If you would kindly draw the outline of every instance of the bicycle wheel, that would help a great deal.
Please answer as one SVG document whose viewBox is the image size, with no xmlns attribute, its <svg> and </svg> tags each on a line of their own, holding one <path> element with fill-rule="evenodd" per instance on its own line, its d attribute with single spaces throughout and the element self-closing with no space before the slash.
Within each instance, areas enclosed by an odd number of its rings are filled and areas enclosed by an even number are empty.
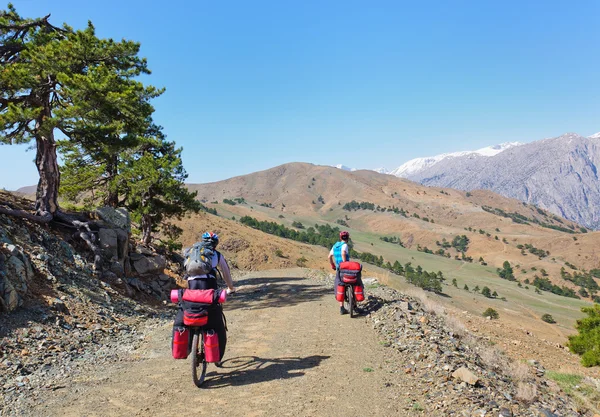
<svg viewBox="0 0 600 417">
<path fill-rule="evenodd" d="M 194 331 L 192 346 L 192 375 L 194 384 L 198 387 L 201 387 L 205 379 L 207 364 L 205 360 L 204 347 L 204 333 L 200 329 Z M 198 372 L 201 366 L 200 375 Z"/>
<path fill-rule="evenodd" d="M 353 318 L 355 314 L 354 309 L 354 298 L 353 287 L 350 285 L 346 285 L 345 292 L 346 292 L 345 297 L 346 300 L 347 298 L 347 305 L 348 303 L 347 309 L 350 313 L 350 317 Z"/>
</svg>

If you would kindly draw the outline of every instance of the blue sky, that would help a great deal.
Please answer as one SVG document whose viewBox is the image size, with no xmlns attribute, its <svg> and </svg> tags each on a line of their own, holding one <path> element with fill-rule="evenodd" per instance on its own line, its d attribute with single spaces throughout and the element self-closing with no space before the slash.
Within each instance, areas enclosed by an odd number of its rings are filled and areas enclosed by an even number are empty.
<svg viewBox="0 0 600 417">
<path fill-rule="evenodd" d="M 574 131 L 586 136 L 600 131 L 600 32 L 597 26 L 600 9 L 599 1 L 429 1 L 413 2 L 391 1 L 172 1 L 165 3 L 135 0 L 74 1 L 18 0 L 12 2 L 23 16 L 36 17 L 52 13 L 51 22 L 82 28 L 91 19 L 99 36 L 139 41 L 153 73 L 143 81 L 167 89 L 164 95 L 154 101 L 156 122 L 163 126 L 168 138 L 184 148 L 183 156 L 190 183 L 212 182 L 294 161 L 331 165 L 341 163 L 355 168 L 397 167 L 411 158 L 482 147 L 508 141 L 527 142 Z M 12 189 L 37 183 L 33 151 L 14 145 L 0 147 L 0 188 Z"/>
</svg>

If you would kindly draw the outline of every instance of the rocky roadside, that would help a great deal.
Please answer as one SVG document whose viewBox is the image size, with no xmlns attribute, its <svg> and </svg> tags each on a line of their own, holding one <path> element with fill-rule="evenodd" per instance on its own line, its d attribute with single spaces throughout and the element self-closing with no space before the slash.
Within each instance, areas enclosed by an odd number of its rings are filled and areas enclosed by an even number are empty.
<svg viewBox="0 0 600 417">
<path fill-rule="evenodd" d="M 412 375 L 414 384 L 409 391 L 422 393 L 427 399 L 425 403 L 413 403 L 412 411 L 448 416 L 497 416 L 501 417 L 520 416 L 552 417 L 557 416 L 598 416 L 575 402 L 563 392 L 555 382 L 544 377 L 545 369 L 533 358 L 526 363 L 516 363 L 494 347 L 484 338 L 469 333 L 462 324 L 446 314 L 440 306 L 426 305 L 422 301 L 399 292 L 391 288 L 379 285 L 376 280 L 366 278 L 365 282 L 367 299 L 361 305 L 367 320 L 381 337 L 380 343 L 401 353 L 400 360 L 394 363 L 395 371 Z M 333 275 L 320 278 L 329 285 L 333 285 Z M 400 389 L 399 396 L 409 393 Z"/>
<path fill-rule="evenodd" d="M 32 306 L 3 317 L 1 328 L 3 335 L 0 339 L 0 416 L 24 415 L 32 405 L 43 401 L 48 392 L 58 389 L 79 378 L 84 378 L 98 368 L 114 362 L 131 360 L 132 352 L 144 342 L 146 334 L 173 317 L 171 310 L 151 308 L 139 305 L 132 300 L 122 299 L 96 303 L 90 308 L 85 296 L 78 294 L 72 296 L 67 302 L 54 304 L 59 311 L 39 306 Z M 110 289 L 99 288 L 96 295 L 110 299 Z"/>
</svg>

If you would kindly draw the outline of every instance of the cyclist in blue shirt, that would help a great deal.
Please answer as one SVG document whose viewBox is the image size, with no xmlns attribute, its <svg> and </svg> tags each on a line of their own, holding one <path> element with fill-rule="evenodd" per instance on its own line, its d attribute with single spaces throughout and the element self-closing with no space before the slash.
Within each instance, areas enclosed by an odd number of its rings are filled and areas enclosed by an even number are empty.
<svg viewBox="0 0 600 417">
<path fill-rule="evenodd" d="M 333 270 L 336 270 L 336 275 L 334 285 L 334 293 L 340 283 L 341 283 L 340 277 L 339 268 L 340 263 L 345 262 L 350 260 L 349 253 L 349 248 L 348 244 L 349 238 L 349 232 L 343 230 L 340 234 L 340 241 L 335 243 L 332 248 L 329 254 L 328 259 Z M 340 301 L 340 314 L 347 314 L 348 312 L 343 305 L 343 301 Z M 359 278 L 357 285 L 363 285 Z"/>
</svg>

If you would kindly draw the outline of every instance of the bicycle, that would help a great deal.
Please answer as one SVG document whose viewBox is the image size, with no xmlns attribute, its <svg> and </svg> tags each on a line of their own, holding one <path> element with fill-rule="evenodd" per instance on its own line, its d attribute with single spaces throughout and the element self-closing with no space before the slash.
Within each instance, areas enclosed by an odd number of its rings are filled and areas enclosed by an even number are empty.
<svg viewBox="0 0 600 417">
<path fill-rule="evenodd" d="M 343 306 L 349 313 L 351 318 L 355 318 L 355 313 L 356 301 L 354 293 L 354 285 L 356 284 L 348 283 L 344 282 L 344 295 Z"/>
<path fill-rule="evenodd" d="M 207 361 L 206 349 L 206 335 L 218 337 L 215 330 L 205 326 L 188 326 L 190 330 L 190 337 L 192 338 L 191 357 L 192 378 L 195 385 L 200 388 L 204 382 L 206 377 L 206 371 L 208 363 L 214 363 Z M 225 330 L 227 332 L 227 324 L 225 316 L 222 310 L 222 304 L 219 304 L 219 311 L 212 312 L 222 314 Z M 220 367 L 220 361 L 215 363 L 216 367 Z"/>
</svg>

